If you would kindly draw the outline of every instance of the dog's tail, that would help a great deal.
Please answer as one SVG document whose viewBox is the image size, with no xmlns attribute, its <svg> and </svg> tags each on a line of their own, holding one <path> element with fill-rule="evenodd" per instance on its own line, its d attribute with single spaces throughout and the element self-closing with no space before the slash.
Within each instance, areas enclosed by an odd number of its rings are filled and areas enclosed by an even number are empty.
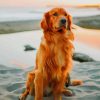
<svg viewBox="0 0 100 100">
<path fill-rule="evenodd" d="M 84 84 L 83 83 L 83 81 L 79 80 L 72 80 L 70 84 L 72 86 L 76 86 Z"/>
<path fill-rule="evenodd" d="M 84 84 L 83 83 L 83 81 L 79 80 L 71 80 L 69 73 L 67 73 L 66 84 L 65 82 L 66 87 L 72 86 L 76 86 Z"/>
</svg>

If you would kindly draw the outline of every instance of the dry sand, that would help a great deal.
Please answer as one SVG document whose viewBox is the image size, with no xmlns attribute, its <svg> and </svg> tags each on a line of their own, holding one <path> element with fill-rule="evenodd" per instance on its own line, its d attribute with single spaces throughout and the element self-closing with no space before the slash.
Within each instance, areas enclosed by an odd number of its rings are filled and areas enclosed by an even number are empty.
<svg viewBox="0 0 100 100">
<path fill-rule="evenodd" d="M 22 93 L 26 79 L 26 73 L 33 69 L 34 64 L 35 66 L 35 61 L 36 51 L 25 52 L 24 49 L 24 45 L 29 44 L 37 48 L 38 48 L 41 38 L 41 37 L 43 33 L 40 31 L 31 31 L 29 32 L 20 32 L 20 34 L 16 33 L 14 34 L 10 34 L 0 35 L 0 65 L 0 100 L 18 100 L 18 96 Z M 82 79 L 84 82 L 85 83 L 81 86 L 73 87 L 69 87 L 75 94 L 75 96 L 71 97 L 63 97 L 63 100 L 99 100 L 100 98 L 100 67 L 100 62 L 92 62 L 88 63 L 76 63 L 74 64 L 74 68 L 71 74 L 71 77 L 74 79 Z M 99 60 L 100 58 L 100 51 L 99 53 L 100 47 L 98 50 L 97 47 L 100 46 L 95 44 L 100 43 L 99 36 L 100 36 L 99 32 L 100 32 L 99 30 L 91 30 L 85 29 L 75 26 L 77 28 L 73 30 L 76 35 L 75 47 L 75 51 L 78 52 L 82 52 L 86 53 L 96 60 Z M 89 46 L 89 45 L 94 44 L 92 45 L 93 47 L 96 45 L 96 47 L 91 49 Z M 34 100 L 32 99 L 28 99 L 31 97 L 29 96 L 27 100 Z M 45 100 L 49 100 L 48 98 L 46 99 L 45 97 Z M 88 41 L 89 38 L 91 42 Z M 92 40 L 95 40 L 93 43 Z M 94 33 L 95 31 L 95 35 Z M 91 36 L 91 40 L 90 38 Z"/>
</svg>

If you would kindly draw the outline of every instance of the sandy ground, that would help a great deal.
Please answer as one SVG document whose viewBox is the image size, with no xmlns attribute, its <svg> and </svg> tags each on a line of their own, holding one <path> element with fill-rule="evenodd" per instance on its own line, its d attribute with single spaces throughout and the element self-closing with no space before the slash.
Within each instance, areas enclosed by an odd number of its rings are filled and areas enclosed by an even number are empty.
<svg viewBox="0 0 100 100">
<path fill-rule="evenodd" d="M 72 87 L 74 86 L 69 87 L 69 88 L 75 95 L 71 97 L 67 97 L 63 96 L 63 100 L 99 100 L 100 98 L 100 76 L 99 78 L 100 72 L 100 67 L 99 69 L 100 62 L 90 62 L 86 63 L 80 63 L 74 64 L 74 66 L 73 70 L 71 74 L 71 79 L 80 79 L 84 81 L 84 84 L 80 86 Z M 26 69 L 11 68 L 11 67 L 0 65 L 0 100 L 18 100 L 18 98 L 25 88 L 26 75 L 28 71 L 32 70 L 33 68 L 34 67 L 30 67 Z M 34 100 L 33 97 L 29 96 L 28 96 L 27 100 Z M 49 98 L 44 98 L 44 100 L 54 100 L 50 98 L 52 97 L 47 97 Z"/>
<path fill-rule="evenodd" d="M 41 30 L 37 30 L 39 31 L 33 31 L 23 32 L 12 34 L 4 34 L 0 35 L 0 100 L 18 100 L 18 96 L 22 93 L 26 79 L 26 75 L 28 71 L 32 70 L 34 65 L 35 65 L 35 61 L 36 51 L 38 50 L 27 52 L 24 51 L 24 45 L 28 44 L 36 48 L 38 48 L 38 47 L 40 43 L 42 34 L 43 34 Z M 89 63 L 76 63 L 74 64 L 74 68 L 71 74 L 71 77 L 75 79 L 81 79 L 85 82 L 84 83 L 82 86 L 74 87 L 70 87 L 70 88 L 75 94 L 75 96 L 71 97 L 63 97 L 63 100 L 99 100 L 100 98 L 100 80 L 99 76 L 100 74 L 100 70 L 99 65 L 100 67 L 100 62 L 91 62 Z M 75 52 L 79 52 L 87 54 L 96 60 L 98 60 L 100 61 L 100 48 L 98 48 L 97 43 L 100 42 L 99 38 L 100 38 L 99 30 L 89 30 L 85 29 L 75 26 L 77 28 L 72 31 L 74 32 L 76 36 L 74 44 L 75 46 Z M 30 97 L 29 95 L 28 100 L 32 100 L 34 99 L 29 99 Z M 46 100 L 50 100 L 47 98 L 43 99 Z M 87 40 L 90 39 L 90 41 Z M 95 31 L 95 36 L 94 34 Z M 94 43 L 93 41 L 94 38 Z M 91 40 L 90 38 L 91 36 Z"/>
</svg>

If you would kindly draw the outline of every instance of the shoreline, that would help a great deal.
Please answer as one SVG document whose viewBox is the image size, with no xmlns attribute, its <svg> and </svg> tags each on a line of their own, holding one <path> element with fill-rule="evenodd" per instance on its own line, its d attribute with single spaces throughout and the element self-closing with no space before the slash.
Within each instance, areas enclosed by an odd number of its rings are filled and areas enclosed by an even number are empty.
<svg viewBox="0 0 100 100">
<path fill-rule="evenodd" d="M 29 31 L 36 30 L 40 29 L 40 20 L 36 19 L 38 20 L 26 20 L 22 21 L 24 20 L 18 21 L 12 21 L 4 22 L 0 22 L 0 34 L 5 34 L 18 32 Z"/>
<path fill-rule="evenodd" d="M 0 34 L 3 34 L 12 33 L 18 32 L 29 31 L 42 29 L 40 27 L 40 21 L 42 20 L 38 19 L 33 19 L 35 20 L 27 20 L 13 21 L 0 22 Z M 73 23 L 77 25 L 85 28 L 96 29 L 100 29 L 100 15 L 96 15 L 96 16 L 80 17 L 74 17 L 73 19 Z"/>
</svg>

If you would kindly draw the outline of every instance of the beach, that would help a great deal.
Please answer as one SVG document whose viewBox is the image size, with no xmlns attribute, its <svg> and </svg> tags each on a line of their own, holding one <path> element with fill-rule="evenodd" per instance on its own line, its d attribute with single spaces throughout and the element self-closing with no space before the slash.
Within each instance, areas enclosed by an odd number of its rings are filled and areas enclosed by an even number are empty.
<svg viewBox="0 0 100 100">
<path fill-rule="evenodd" d="M 74 66 L 73 70 L 71 74 L 71 79 L 80 79 L 84 81 L 84 84 L 81 86 L 72 87 L 72 86 L 68 88 L 72 90 L 75 95 L 76 96 L 68 97 L 63 96 L 63 100 L 91 100 L 89 99 L 94 100 L 99 100 L 100 96 L 100 80 L 99 76 L 100 68 L 99 69 L 100 62 L 89 62 L 85 63 L 80 63 L 74 64 Z M 27 72 L 28 72 L 33 69 L 33 66 L 28 68 L 29 69 L 23 69 L 13 68 L 6 66 L 0 65 L 0 70 L 1 68 L 0 73 L 0 100 L 18 100 L 18 98 L 23 91 L 24 91 L 25 87 L 26 76 Z M 28 96 L 27 100 L 32 100 L 34 99 L 30 96 Z M 44 99 L 45 100 L 51 100 L 49 99 L 53 97 L 49 97 Z M 95 70 L 95 74 L 94 72 Z"/>
<path fill-rule="evenodd" d="M 0 46 L 1 50 L 0 55 L 1 56 L 0 61 L 0 82 L 1 80 L 0 87 L 0 99 L 3 100 L 18 100 L 19 95 L 21 94 L 25 87 L 26 76 L 28 72 L 34 69 L 35 63 L 36 50 L 32 51 L 24 51 L 24 45 L 28 44 L 37 49 L 41 40 L 41 37 L 43 34 L 41 30 L 40 31 L 36 31 L 22 32 L 18 33 L 1 35 L 0 38 Z M 100 53 L 98 49 L 91 48 L 90 49 L 88 45 L 84 45 L 84 41 L 80 42 L 76 41 L 74 42 L 75 48 L 75 52 L 80 52 L 88 55 L 94 59 L 99 61 L 94 62 L 86 62 L 82 63 L 78 62 L 75 62 L 74 65 L 71 75 L 71 78 L 74 79 L 80 79 L 84 82 L 82 86 L 73 87 L 69 87 L 75 94 L 75 96 L 71 97 L 63 97 L 63 100 L 67 100 L 65 99 L 72 100 L 90 100 L 88 99 L 94 100 L 94 98 L 96 98 L 95 100 L 99 100 L 100 96 L 99 94 L 100 92 L 100 82 L 99 75 L 100 67 L 99 69 L 100 62 L 99 62 L 100 57 Z M 32 97 L 30 96 L 29 95 L 27 100 L 32 100 Z M 49 100 L 51 97 L 49 98 L 45 98 L 45 100 Z M 77 28 L 76 30 L 72 30 L 75 31 L 79 31 Z"/>
<path fill-rule="evenodd" d="M 27 73 L 33 69 L 34 69 L 35 63 L 36 53 L 40 43 L 43 32 L 40 27 L 40 23 L 42 15 L 44 10 L 37 10 L 40 15 L 38 18 L 32 18 L 33 15 L 26 18 L 26 20 L 24 16 L 23 20 L 19 18 L 20 19 L 12 19 L 1 21 L 0 22 L 0 100 L 18 100 L 18 98 L 24 90 L 25 89 L 25 85 Z M 75 38 L 74 44 L 75 50 L 74 48 L 74 53 L 80 53 L 85 54 L 94 59 L 94 61 L 86 61 L 82 62 L 76 61 L 73 59 L 74 64 L 73 65 L 73 69 L 70 75 L 71 75 L 71 79 L 79 79 L 83 80 L 83 85 L 74 87 L 70 85 L 69 89 L 71 89 L 75 95 L 71 97 L 67 97 L 63 96 L 63 100 L 99 100 L 100 98 L 100 77 L 99 79 L 100 73 L 100 24 L 100 15 L 96 13 L 92 15 L 92 12 L 89 16 L 85 16 L 79 15 L 81 16 L 76 16 L 78 12 L 77 12 L 75 16 L 73 18 L 74 23 L 73 25 L 74 29 L 72 29 L 73 34 L 74 32 Z M 25 47 L 28 45 L 36 49 L 33 50 L 25 51 Z M 94 22 L 91 26 L 92 27 L 83 27 L 86 26 L 89 22 Z M 33 97 L 29 96 L 28 96 L 27 100 L 33 100 Z M 46 97 L 48 98 L 44 98 L 44 100 L 48 100 L 53 97 Z M 72 15 L 75 10 L 73 8 L 73 10 Z M 83 21 L 88 23 L 83 23 L 82 23 Z M 90 21 L 88 22 L 87 21 L 88 19 Z M 41 14 L 39 13 L 42 12 Z M 81 26 L 76 26 L 79 25 Z"/>
</svg>

